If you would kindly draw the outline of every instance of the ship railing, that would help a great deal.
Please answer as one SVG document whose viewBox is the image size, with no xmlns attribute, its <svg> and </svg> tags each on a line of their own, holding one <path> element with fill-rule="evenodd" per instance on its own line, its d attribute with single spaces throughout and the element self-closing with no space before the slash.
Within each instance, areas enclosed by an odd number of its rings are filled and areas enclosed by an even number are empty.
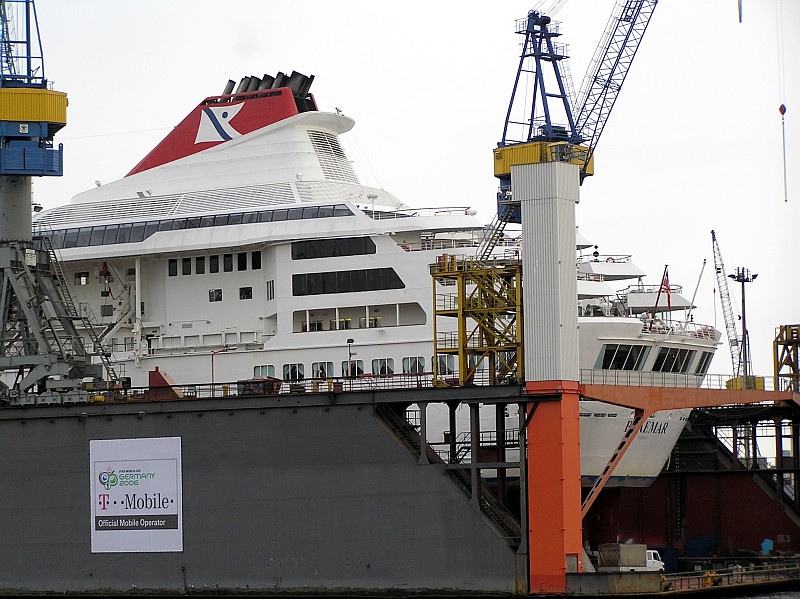
<svg viewBox="0 0 800 599">
<path fill-rule="evenodd" d="M 388 210 L 365 210 L 364 212 L 370 216 L 375 220 L 383 220 L 416 217 L 447 216 L 452 215 L 465 216 L 473 216 L 474 214 L 470 207 L 427 207 L 429 208 Z"/>
<path fill-rule="evenodd" d="M 662 591 L 686 591 L 730 586 L 775 583 L 797 579 L 800 574 L 800 562 L 794 560 L 781 563 L 749 566 L 738 566 L 722 569 L 705 569 L 697 572 L 668 574 L 662 575 L 661 580 Z"/>
<path fill-rule="evenodd" d="M 632 255 L 628 254 L 629 255 L 616 255 L 580 256 L 577 261 L 578 265 L 582 263 L 619 263 L 626 264 L 631 262 Z"/>
<path fill-rule="evenodd" d="M 762 376 L 758 375 L 748 376 L 743 385 L 742 378 L 723 374 L 707 374 L 703 375 L 695 374 L 641 371 L 586 369 L 580 369 L 580 383 L 585 384 L 593 384 L 625 386 L 682 388 L 723 389 L 748 389 L 772 391 L 783 391 L 782 383 L 773 376 Z"/>
</svg>

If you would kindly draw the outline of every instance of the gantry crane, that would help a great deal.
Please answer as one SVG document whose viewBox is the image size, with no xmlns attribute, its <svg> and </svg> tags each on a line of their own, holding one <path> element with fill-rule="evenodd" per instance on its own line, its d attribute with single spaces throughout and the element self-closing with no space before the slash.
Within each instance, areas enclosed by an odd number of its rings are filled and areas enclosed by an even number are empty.
<svg viewBox="0 0 800 599">
<path fill-rule="evenodd" d="M 83 383 L 84 378 L 101 380 L 104 365 L 111 380 L 117 377 L 92 327 L 75 309 L 58 259 L 46 235 L 32 233 L 32 176 L 61 176 L 63 171 L 63 148 L 54 146 L 53 137 L 66 123 L 67 94 L 50 89 L 45 73 L 34 0 L 0 0 L 0 373 L 10 372 L 14 382 L 0 380 L 0 401 L 7 403 L 40 403 L 86 400 L 88 395 Z M 93 345 L 89 349 L 81 336 L 81 327 Z M 99 355 L 102 364 L 92 364 L 93 355 Z"/>
<path fill-rule="evenodd" d="M 727 276 L 715 232 L 713 229 L 711 232 L 716 276 L 722 310 L 725 323 L 732 364 L 732 372 L 734 377 L 740 377 L 744 356 L 747 361 L 747 371 L 751 373 L 750 362 L 750 351 L 743 352 L 744 344 L 748 341 L 741 338 L 736 326 L 737 315 L 735 314 L 728 287 Z"/>
</svg>

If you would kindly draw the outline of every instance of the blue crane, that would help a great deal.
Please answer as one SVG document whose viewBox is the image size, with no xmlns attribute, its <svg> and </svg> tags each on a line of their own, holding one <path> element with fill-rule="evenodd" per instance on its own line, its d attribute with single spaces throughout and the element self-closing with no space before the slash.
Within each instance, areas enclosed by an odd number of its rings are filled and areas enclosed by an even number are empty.
<svg viewBox="0 0 800 599">
<path fill-rule="evenodd" d="M 658 0 L 617 0 L 600 42 L 597 47 L 578 96 L 574 98 L 567 60 L 567 47 L 559 42 L 559 24 L 546 15 L 534 10 L 517 22 L 517 33 L 525 36 L 517 72 L 503 130 L 502 138 L 494 152 L 495 176 L 499 179 L 498 210 L 493 235 L 488 236 L 480 255 L 487 258 L 507 222 L 521 223 L 519 206 L 511 196 L 511 164 L 566 161 L 580 166 L 580 181 L 593 174 L 593 154 L 656 6 Z"/>
</svg>

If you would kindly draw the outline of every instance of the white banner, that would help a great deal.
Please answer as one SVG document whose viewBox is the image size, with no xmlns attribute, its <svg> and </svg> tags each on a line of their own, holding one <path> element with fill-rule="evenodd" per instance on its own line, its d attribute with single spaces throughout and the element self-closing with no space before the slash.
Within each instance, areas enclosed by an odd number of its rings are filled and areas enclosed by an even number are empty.
<svg viewBox="0 0 800 599">
<path fill-rule="evenodd" d="M 165 437 L 161 438 L 90 440 L 91 510 L 91 549 L 92 553 L 117 552 L 183 552 L 181 437 Z"/>
</svg>

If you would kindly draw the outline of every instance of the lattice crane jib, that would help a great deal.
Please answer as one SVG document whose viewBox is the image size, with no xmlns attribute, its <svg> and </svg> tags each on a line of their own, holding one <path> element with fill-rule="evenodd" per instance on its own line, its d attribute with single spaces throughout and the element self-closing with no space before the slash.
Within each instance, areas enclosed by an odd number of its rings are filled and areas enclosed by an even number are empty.
<svg viewBox="0 0 800 599">
<path fill-rule="evenodd" d="M 66 123 L 67 98 L 65 93 L 52 90 L 46 76 L 34 0 L 0 0 L 0 372 L 12 373 L 13 383 L 7 378 L 0 379 L 0 401 L 17 403 L 46 402 L 85 399 L 84 378 L 99 379 L 105 367 L 111 380 L 117 378 L 105 352 L 97 352 L 95 332 L 76 312 L 54 253 L 44 237 L 33 232 L 32 176 L 61 176 L 63 172 L 63 146 L 54 146 L 54 136 Z M 99 355 L 102 364 L 92 365 L 92 355 Z M 91 347 L 84 340 L 83 333 L 87 336 Z"/>
<path fill-rule="evenodd" d="M 732 303 L 728 286 L 728 278 L 715 232 L 711 230 L 712 245 L 717 283 L 726 331 L 730 351 L 732 366 L 732 372 L 734 377 L 740 376 L 742 361 L 742 340 L 737 329 L 736 322 L 738 318 Z"/>
</svg>

